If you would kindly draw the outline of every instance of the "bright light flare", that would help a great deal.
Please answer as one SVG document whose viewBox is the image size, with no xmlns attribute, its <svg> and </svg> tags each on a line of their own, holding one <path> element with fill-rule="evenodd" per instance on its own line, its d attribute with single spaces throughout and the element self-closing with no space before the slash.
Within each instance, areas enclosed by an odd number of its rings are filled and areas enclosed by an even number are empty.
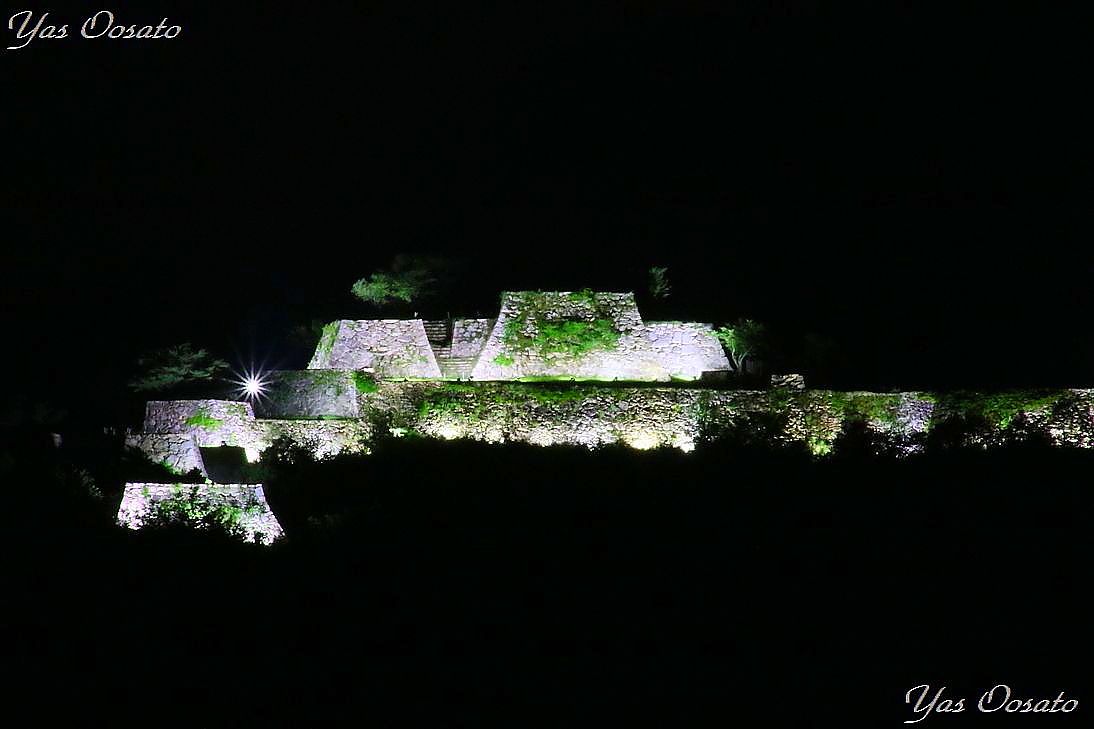
<svg viewBox="0 0 1094 729">
<path fill-rule="evenodd" d="M 244 372 L 234 382 L 237 386 L 237 395 L 250 401 L 254 401 L 264 397 L 267 391 L 267 383 L 263 376 L 264 373 L 258 371 Z"/>
</svg>

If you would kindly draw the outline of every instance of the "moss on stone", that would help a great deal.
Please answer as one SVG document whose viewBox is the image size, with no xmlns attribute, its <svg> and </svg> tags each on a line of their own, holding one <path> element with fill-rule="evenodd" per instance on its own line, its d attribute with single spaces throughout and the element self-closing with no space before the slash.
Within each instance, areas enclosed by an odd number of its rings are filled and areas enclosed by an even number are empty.
<svg viewBox="0 0 1094 729">
<path fill-rule="evenodd" d="M 455 416 L 470 423 L 475 422 L 490 412 L 499 409 L 510 409 L 541 405 L 555 405 L 585 401 L 594 392 L 579 386 L 563 387 L 512 384 L 508 383 L 501 385 L 490 384 L 474 385 L 462 383 L 447 383 L 425 394 L 418 404 L 418 415 L 422 418 L 440 415 Z"/>
<path fill-rule="evenodd" d="M 338 334 L 341 322 L 336 320 L 329 323 L 323 326 L 321 335 L 316 352 L 317 355 L 324 358 L 329 357 Z"/>
<path fill-rule="evenodd" d="M 598 318 L 592 321 L 579 321 L 543 322 L 531 340 L 531 346 L 541 354 L 561 354 L 576 358 L 597 350 L 610 350 L 616 348 L 621 335 L 614 327 L 614 323 L 609 319 Z"/>
<path fill-rule="evenodd" d="M 214 417 L 203 408 L 199 408 L 196 412 L 186 419 L 185 424 L 191 427 L 196 427 L 208 430 L 214 430 L 220 427 L 224 421 Z"/>
<path fill-rule="evenodd" d="M 503 330 L 502 342 L 506 350 L 495 357 L 494 362 L 502 366 L 512 365 L 514 352 L 532 351 L 541 356 L 556 355 L 579 358 L 593 351 L 610 350 L 617 348 L 621 334 L 615 327 L 614 322 L 601 308 L 592 290 L 584 290 L 568 294 L 569 301 L 589 306 L 594 314 L 592 319 L 558 318 L 553 315 L 550 297 L 542 292 L 523 292 L 515 294 L 517 313 L 507 321 Z"/>
<path fill-rule="evenodd" d="M 352 378 L 357 392 L 361 394 L 370 394 L 375 393 L 379 390 L 379 386 L 374 378 L 366 373 L 359 371 L 353 371 Z"/>
<path fill-rule="evenodd" d="M 597 304 L 594 290 L 586 288 L 567 294 L 567 298 L 572 302 L 580 304 L 584 304 L 595 308 Z"/>
<path fill-rule="evenodd" d="M 183 471 L 182 471 L 165 459 L 159 461 L 158 464 L 166 470 L 170 474 L 176 476 L 180 476 L 184 475 Z"/>
<path fill-rule="evenodd" d="M 932 422 L 949 417 L 959 417 L 969 420 L 983 420 L 993 428 L 1002 429 L 1008 428 L 1018 415 L 1035 412 L 1052 407 L 1063 395 L 1063 391 L 1037 390 L 1015 390 L 993 393 L 983 393 L 960 391 L 937 394 L 936 399 L 936 409 Z"/>
<path fill-rule="evenodd" d="M 172 498 L 156 502 L 153 508 L 153 518 L 167 522 L 181 521 L 187 523 L 213 523 L 218 524 L 229 530 L 237 529 L 242 521 L 245 513 L 254 513 L 254 509 L 261 509 L 256 505 L 253 509 L 249 507 L 237 506 L 230 504 L 215 504 L 210 499 L 199 496 L 194 488 L 187 492 L 177 484 Z"/>
<path fill-rule="evenodd" d="M 794 395 L 796 394 L 787 388 L 774 388 L 768 392 L 768 406 L 773 412 L 780 413 L 785 412 L 795 400 Z"/>
<path fill-rule="evenodd" d="M 577 387 L 564 388 L 550 387 L 533 387 L 523 388 L 523 394 L 538 403 L 557 404 L 584 401 L 591 394 L 588 390 Z"/>
</svg>

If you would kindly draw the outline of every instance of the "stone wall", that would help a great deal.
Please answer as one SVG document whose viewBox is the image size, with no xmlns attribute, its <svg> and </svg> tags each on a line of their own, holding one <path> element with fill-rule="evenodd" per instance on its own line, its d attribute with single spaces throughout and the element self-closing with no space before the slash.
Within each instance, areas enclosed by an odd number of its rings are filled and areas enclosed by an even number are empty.
<svg viewBox="0 0 1094 729">
<path fill-rule="evenodd" d="M 126 435 L 125 446 L 137 449 L 144 453 L 151 461 L 161 464 L 172 472 L 180 475 L 190 473 L 195 469 L 203 475 L 208 475 L 198 446 L 190 433 L 139 433 Z"/>
<path fill-rule="evenodd" d="M 829 454 L 850 424 L 862 430 L 878 448 L 906 455 L 923 449 L 928 437 L 955 425 L 959 443 L 986 447 L 1041 436 L 1060 446 L 1094 448 L 1094 389 L 988 393 L 850 392 L 780 388 L 760 391 L 724 390 L 684 386 L 490 382 L 386 381 L 356 394 L 360 417 L 336 419 L 256 419 L 247 403 L 212 400 L 148 402 L 144 433 L 129 435 L 126 443 L 183 472 L 195 466 L 205 473 L 198 448 L 224 445 L 243 447 L 252 461 L 280 437 L 322 456 L 367 452 L 381 422 L 392 436 L 413 433 L 433 438 L 594 447 L 616 443 L 639 449 L 670 447 L 688 451 L 725 437 L 804 447 L 817 456 Z M 281 533 L 259 487 L 238 485 L 127 484 L 118 520 L 137 529 L 151 517 L 181 514 L 200 524 L 213 517 L 231 517 L 249 539 L 272 539 Z"/>
<path fill-rule="evenodd" d="M 297 445 L 304 447 L 319 458 L 342 454 L 363 453 L 368 451 L 373 429 L 369 421 L 362 419 L 314 420 L 256 420 L 258 450 L 256 458 L 278 438 L 285 438 Z"/>
<path fill-rule="evenodd" d="M 363 401 L 363 412 L 376 419 L 386 418 L 395 432 L 417 432 L 428 437 L 473 439 L 489 442 L 597 445 L 621 443 L 640 448 L 668 446 L 689 450 L 704 441 L 729 436 L 801 445 L 817 455 L 830 453 L 847 425 L 856 425 L 875 438 L 877 445 L 904 454 L 922 450 L 930 433 L 953 423 L 964 429 L 964 443 L 988 445 L 1039 434 L 1062 446 L 1094 447 L 1094 390 L 1064 390 L 1046 394 L 1030 393 L 979 394 L 967 400 L 916 392 L 886 393 L 783 389 L 760 391 L 720 390 L 688 387 L 599 385 L 592 383 L 418 383 L 382 383 L 379 392 Z"/>
<path fill-rule="evenodd" d="M 451 356 L 456 357 L 477 357 L 484 347 L 496 320 L 480 318 L 481 319 L 458 319 L 453 322 L 453 330 L 451 348 Z"/>
<path fill-rule="evenodd" d="M 172 449 L 182 465 L 196 459 L 185 443 L 206 447 L 223 445 L 243 447 L 253 461 L 277 438 L 284 437 L 322 456 L 368 452 L 375 423 L 384 423 L 395 432 L 417 432 L 428 437 L 476 439 L 491 442 L 571 443 L 592 446 L 621 442 L 639 448 L 670 446 L 688 450 L 704 440 L 745 433 L 779 442 L 802 444 L 818 456 L 830 452 L 847 423 L 858 423 L 888 446 L 905 453 L 921 449 L 929 432 L 956 422 L 968 444 L 988 445 L 1036 432 L 1060 445 L 1094 447 L 1094 390 L 1062 390 L 1040 393 L 953 394 L 848 392 L 778 389 L 759 391 L 723 390 L 678 386 L 611 385 L 590 383 L 412 382 L 380 382 L 375 392 L 357 394 L 361 417 L 342 419 L 254 419 L 245 403 L 214 401 L 150 402 L 145 426 L 168 431 L 169 439 L 156 432 L 130 438 L 153 458 Z M 222 416 L 220 423 L 204 423 L 206 413 Z"/>
<path fill-rule="evenodd" d="M 1051 419 L 1046 424 L 1047 431 L 1056 445 L 1086 448 L 1094 447 L 1094 428 L 1090 427 L 1094 419 L 1094 389 L 1074 389 L 1069 391 L 1070 396 L 1054 406 Z"/>
<path fill-rule="evenodd" d="M 473 380 L 515 380 L 525 378 L 568 378 L 590 380 L 662 381 L 697 379 L 705 371 L 729 371 L 730 365 L 710 327 L 704 324 L 668 322 L 644 324 L 632 294 L 593 292 L 508 292 L 503 295 L 500 314 L 472 372 Z M 620 337 L 613 346 L 594 349 L 576 356 L 565 353 L 544 352 L 528 346 L 515 347 L 511 339 L 512 331 L 519 331 L 526 340 L 534 339 L 545 323 L 572 321 L 596 322 L 609 321 Z"/>
<path fill-rule="evenodd" d="M 312 369 L 291 371 L 273 371 L 265 377 L 266 393 L 256 401 L 254 408 L 259 417 L 274 418 L 356 417 L 358 413 L 356 388 L 351 370 Z"/>
<path fill-rule="evenodd" d="M 246 402 L 206 399 L 201 400 L 153 401 L 147 402 L 143 431 L 147 433 L 170 433 L 190 435 L 198 447 L 232 446 L 243 448 L 252 461 L 264 447 L 255 426 L 255 418 L 252 406 Z"/>
<path fill-rule="evenodd" d="M 117 517 L 118 523 L 136 531 L 151 522 L 181 522 L 197 528 L 219 525 L 251 542 L 269 544 L 283 536 L 282 527 L 270 509 L 260 484 L 182 484 L 126 483 Z"/>
<path fill-rule="evenodd" d="M 261 453 L 277 438 L 284 437 L 297 444 L 308 448 L 321 457 L 346 452 L 364 452 L 372 429 L 367 420 L 357 418 L 311 419 L 256 419 L 250 403 L 218 400 L 182 400 L 178 401 L 152 401 L 147 403 L 144 432 L 192 438 L 198 447 L 243 447 L 249 461 L 257 461 Z M 355 410 L 358 396 L 354 390 L 353 395 Z"/>
<path fill-rule="evenodd" d="M 441 378 L 441 373 L 421 319 L 389 320 L 343 320 L 337 323 L 337 329 L 332 337 L 323 336 L 312 359 L 308 369 L 328 369 L 361 370 L 374 373 L 377 378 L 394 379 Z"/>
<path fill-rule="evenodd" d="M 442 379 L 444 370 L 437 359 L 437 353 L 459 362 L 459 368 L 448 372 L 449 379 L 463 379 L 508 381 L 529 378 L 569 378 L 587 380 L 671 381 L 699 379 L 703 373 L 729 371 L 731 366 L 709 324 L 675 322 L 644 323 L 632 293 L 582 291 L 578 292 L 503 292 L 498 319 L 454 319 L 450 342 L 430 344 L 423 320 L 339 320 L 326 326 L 308 368 L 368 371 L 380 379 Z M 566 322 L 605 323 L 619 337 L 617 342 L 578 353 L 525 346 L 549 325 Z M 271 411 L 280 417 L 286 411 Z"/>
<path fill-rule="evenodd" d="M 637 350 L 658 364 L 675 379 L 697 379 L 705 372 L 729 372 L 731 366 L 718 339 L 714 335 L 712 326 L 708 324 L 680 322 L 650 322 L 643 327 L 643 336 L 645 340 Z"/>
<path fill-rule="evenodd" d="M 694 448 L 699 429 L 698 390 L 642 388 L 565 387 L 517 383 L 485 383 L 461 386 L 421 384 L 417 388 L 405 388 L 400 395 L 406 402 L 393 405 L 394 419 L 401 427 L 432 437 L 448 439 L 466 438 L 494 443 L 525 442 L 540 445 L 569 444 L 591 447 L 619 443 L 642 449 L 667 446 L 690 450 Z"/>
</svg>

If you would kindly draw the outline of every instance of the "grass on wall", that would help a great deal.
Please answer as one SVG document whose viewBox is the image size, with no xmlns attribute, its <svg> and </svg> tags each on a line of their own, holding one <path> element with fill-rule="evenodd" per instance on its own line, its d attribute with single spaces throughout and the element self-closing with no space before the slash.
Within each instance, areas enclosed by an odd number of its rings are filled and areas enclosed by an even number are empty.
<svg viewBox="0 0 1094 729">
<path fill-rule="evenodd" d="M 316 356 L 322 359 L 328 358 L 331 352 L 339 330 L 341 322 L 336 320 L 329 323 L 323 326 L 322 333 L 316 349 Z"/>
<path fill-rule="evenodd" d="M 204 408 L 200 408 L 184 422 L 187 426 L 196 427 L 208 430 L 214 430 L 218 428 L 222 425 L 223 421 L 211 415 Z"/>
<path fill-rule="evenodd" d="M 995 393 L 982 393 L 963 391 L 939 394 L 935 396 L 936 406 L 935 413 L 937 417 L 933 419 L 957 416 L 969 420 L 982 420 L 995 429 L 1007 429 L 1020 414 L 1034 412 L 1051 407 L 1057 403 L 1063 395 L 1063 391 L 1033 390 L 1015 390 Z"/>
<path fill-rule="evenodd" d="M 154 523 L 185 523 L 193 525 L 216 525 L 231 533 L 238 531 L 245 516 L 255 516 L 263 512 L 262 505 L 255 503 L 236 505 L 229 503 L 219 503 L 207 497 L 200 495 L 196 487 L 176 483 L 172 489 L 172 497 L 154 503 L 150 520 Z"/>
<path fill-rule="evenodd" d="M 502 340 L 506 350 L 493 359 L 496 364 L 508 366 L 514 363 L 513 352 L 533 352 L 541 356 L 558 355 L 573 358 L 579 358 L 591 352 L 611 350 L 617 347 L 621 334 L 615 327 L 614 322 L 601 307 L 592 291 L 584 290 L 567 294 L 568 300 L 588 307 L 593 314 L 593 319 L 555 319 L 551 297 L 541 292 L 527 292 L 520 294 L 517 303 L 517 315 L 506 322 Z"/>
<path fill-rule="evenodd" d="M 511 383 L 501 386 L 479 386 L 460 383 L 447 383 L 429 392 L 418 404 L 418 416 L 422 418 L 443 414 L 458 415 L 470 424 L 476 422 L 489 412 L 501 409 L 528 407 L 538 405 L 558 405 L 583 401 L 596 393 L 580 386 L 562 387 Z"/>
<path fill-rule="evenodd" d="M 353 371 L 352 378 L 357 392 L 361 394 L 371 394 L 378 391 L 379 387 L 375 379 L 367 373 L 359 371 Z"/>
</svg>

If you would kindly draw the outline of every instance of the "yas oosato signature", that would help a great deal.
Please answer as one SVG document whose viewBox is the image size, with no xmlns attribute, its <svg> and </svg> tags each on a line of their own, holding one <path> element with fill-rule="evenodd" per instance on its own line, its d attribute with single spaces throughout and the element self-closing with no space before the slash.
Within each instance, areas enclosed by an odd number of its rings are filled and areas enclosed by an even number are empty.
<svg viewBox="0 0 1094 729">
<path fill-rule="evenodd" d="M 163 18 L 158 25 L 127 25 L 118 23 L 113 12 L 106 10 L 100 10 L 85 19 L 79 28 L 79 36 L 85 39 L 144 40 L 175 39 L 182 33 L 182 27 L 178 25 L 169 25 L 167 18 Z M 63 40 L 75 36 L 75 30 L 71 34 L 67 23 L 58 24 L 49 18 L 49 11 L 37 17 L 32 10 L 23 10 L 15 13 L 9 18 L 7 26 L 9 31 L 15 31 L 16 44 L 7 46 L 7 50 L 17 50 L 25 47 L 35 40 Z"/>
<path fill-rule="evenodd" d="M 1078 709 L 1080 702 L 1076 699 L 1066 699 L 1062 690 L 1056 699 L 1013 697 L 1011 689 L 1007 684 L 999 684 L 981 694 L 975 706 L 980 713 L 1071 713 Z M 926 684 L 914 687 L 907 692 L 905 704 L 913 704 L 912 710 L 917 716 L 913 719 L 905 720 L 904 724 L 914 724 L 922 721 L 932 714 L 961 713 L 967 710 L 967 699 L 963 697 L 952 699 L 945 696 L 945 685 L 932 693 L 930 686 Z"/>
</svg>

